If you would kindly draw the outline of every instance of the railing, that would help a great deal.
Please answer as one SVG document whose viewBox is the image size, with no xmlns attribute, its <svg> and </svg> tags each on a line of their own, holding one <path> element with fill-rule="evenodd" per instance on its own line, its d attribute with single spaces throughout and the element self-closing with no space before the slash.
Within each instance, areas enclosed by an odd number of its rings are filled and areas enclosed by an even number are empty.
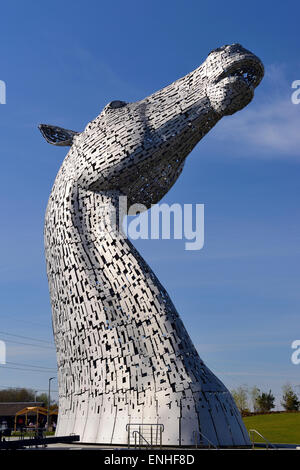
<svg viewBox="0 0 300 470">
<path fill-rule="evenodd" d="M 253 437 L 253 433 L 255 433 L 263 439 L 267 444 L 267 449 L 268 449 L 270 445 L 271 447 L 276 449 L 277 447 L 274 445 L 260 433 L 255 429 L 250 429 L 249 432 L 249 436 L 252 443 L 252 447 L 253 449 L 255 445 Z"/>
<path fill-rule="evenodd" d="M 142 443 L 142 440 L 146 442 L 146 446 L 151 447 L 151 445 L 140 432 L 136 430 L 137 431 L 133 431 L 133 433 L 132 433 L 134 437 L 135 445 L 135 449 L 137 446 L 137 436 L 139 436 L 139 443 L 138 447 L 140 447 L 142 446 L 141 441 Z"/>
<path fill-rule="evenodd" d="M 193 434 L 195 442 L 195 447 L 198 448 L 198 441 L 197 437 L 199 436 L 200 437 L 199 441 L 199 445 L 202 446 L 206 445 L 203 442 L 203 438 L 207 441 L 209 449 L 211 446 L 217 450 L 219 450 L 217 446 L 208 439 L 204 434 L 199 431 L 194 431 Z"/>
<path fill-rule="evenodd" d="M 128 436 L 128 449 L 133 444 L 135 448 L 140 447 L 162 447 L 162 434 L 164 430 L 163 424 L 143 423 L 130 423 L 126 425 L 126 429 Z"/>
</svg>

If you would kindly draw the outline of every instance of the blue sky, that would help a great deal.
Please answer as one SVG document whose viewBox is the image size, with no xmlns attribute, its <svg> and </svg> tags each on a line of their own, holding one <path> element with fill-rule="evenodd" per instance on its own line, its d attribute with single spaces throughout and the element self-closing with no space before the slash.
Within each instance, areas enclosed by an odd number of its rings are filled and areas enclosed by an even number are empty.
<svg viewBox="0 0 300 470">
<path fill-rule="evenodd" d="M 28 0 L 6 2 L 1 8 L 1 58 L 0 77 L 7 85 L 7 103 L 0 106 L 1 183 L 0 188 L 1 219 L 0 244 L 1 255 L 0 276 L 0 339 L 7 341 L 7 366 L 0 366 L 0 386 L 26 386 L 38 390 L 47 390 L 49 376 L 55 375 L 55 352 L 52 346 L 51 314 L 43 251 L 43 218 L 51 187 L 67 149 L 48 146 L 37 131 L 37 124 L 44 122 L 80 131 L 112 100 L 136 101 L 190 72 L 203 62 L 211 50 L 222 45 L 238 42 L 258 55 L 265 64 L 266 75 L 249 107 L 234 115 L 224 118 L 197 146 L 187 160 L 183 174 L 162 202 L 205 203 L 205 245 L 201 251 L 185 251 L 181 240 L 135 241 L 136 245 L 170 294 L 202 358 L 230 389 L 243 384 L 256 385 L 266 392 L 271 388 L 278 398 L 285 382 L 300 386 L 300 367 L 291 363 L 291 341 L 300 339 L 299 316 L 299 257 L 300 106 L 291 103 L 292 82 L 300 78 L 300 63 L 298 46 L 300 6 L 289 0 L 278 6 L 256 1 L 247 4 L 239 2 L 177 1 L 54 1 L 48 3 Z"/>
</svg>

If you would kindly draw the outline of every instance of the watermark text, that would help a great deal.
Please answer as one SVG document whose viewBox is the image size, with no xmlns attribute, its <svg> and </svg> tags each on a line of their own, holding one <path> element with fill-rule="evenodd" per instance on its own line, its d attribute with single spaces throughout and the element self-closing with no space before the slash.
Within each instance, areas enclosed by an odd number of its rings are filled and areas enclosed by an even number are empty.
<svg viewBox="0 0 300 470">
<path fill-rule="evenodd" d="M 113 204 L 107 204 L 100 207 L 98 233 L 101 238 L 105 237 L 108 233 L 114 237 L 129 238 L 133 240 L 139 239 L 146 240 L 150 239 L 153 240 L 164 239 L 185 240 L 185 250 L 201 250 L 204 245 L 204 204 L 183 204 L 176 203 L 169 205 L 165 203 L 152 205 L 150 211 L 145 205 L 136 203 L 127 208 L 127 196 L 120 196 L 118 202 Z"/>
<path fill-rule="evenodd" d="M 292 353 L 291 360 L 294 365 L 299 365 L 300 363 L 300 340 L 294 340 L 291 345 L 292 349 L 294 349 L 296 350 Z"/>
<path fill-rule="evenodd" d="M 6 83 L 2 80 L 0 80 L 0 104 L 6 104 Z"/>
<path fill-rule="evenodd" d="M 300 80 L 296 80 L 294 81 L 293 81 L 291 86 L 293 89 L 297 89 L 292 93 L 291 97 L 291 100 L 293 104 L 299 104 L 300 102 Z"/>
<path fill-rule="evenodd" d="M 0 340 L 0 364 L 6 364 L 6 345 L 4 341 Z"/>
</svg>

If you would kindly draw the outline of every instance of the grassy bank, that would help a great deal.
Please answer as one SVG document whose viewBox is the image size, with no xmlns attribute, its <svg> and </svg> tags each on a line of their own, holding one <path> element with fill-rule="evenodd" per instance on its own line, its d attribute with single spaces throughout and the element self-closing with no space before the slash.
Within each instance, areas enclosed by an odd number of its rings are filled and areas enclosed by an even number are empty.
<svg viewBox="0 0 300 470">
<path fill-rule="evenodd" d="M 284 413 L 260 415 L 256 415 L 242 418 L 247 429 L 255 429 L 268 439 L 272 443 L 287 443 L 300 444 L 300 412 L 295 413 Z M 257 442 L 265 442 L 255 434 L 254 441 Z"/>
</svg>

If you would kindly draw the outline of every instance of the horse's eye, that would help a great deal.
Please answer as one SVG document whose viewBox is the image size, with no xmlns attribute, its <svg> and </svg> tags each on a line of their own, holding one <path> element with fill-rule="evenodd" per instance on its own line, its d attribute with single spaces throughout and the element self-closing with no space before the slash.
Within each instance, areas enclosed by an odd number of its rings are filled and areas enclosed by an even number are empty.
<svg viewBox="0 0 300 470">
<path fill-rule="evenodd" d="M 111 102 L 106 106 L 106 108 L 115 109 L 123 107 L 127 105 L 127 103 L 123 101 L 116 100 Z"/>
</svg>

